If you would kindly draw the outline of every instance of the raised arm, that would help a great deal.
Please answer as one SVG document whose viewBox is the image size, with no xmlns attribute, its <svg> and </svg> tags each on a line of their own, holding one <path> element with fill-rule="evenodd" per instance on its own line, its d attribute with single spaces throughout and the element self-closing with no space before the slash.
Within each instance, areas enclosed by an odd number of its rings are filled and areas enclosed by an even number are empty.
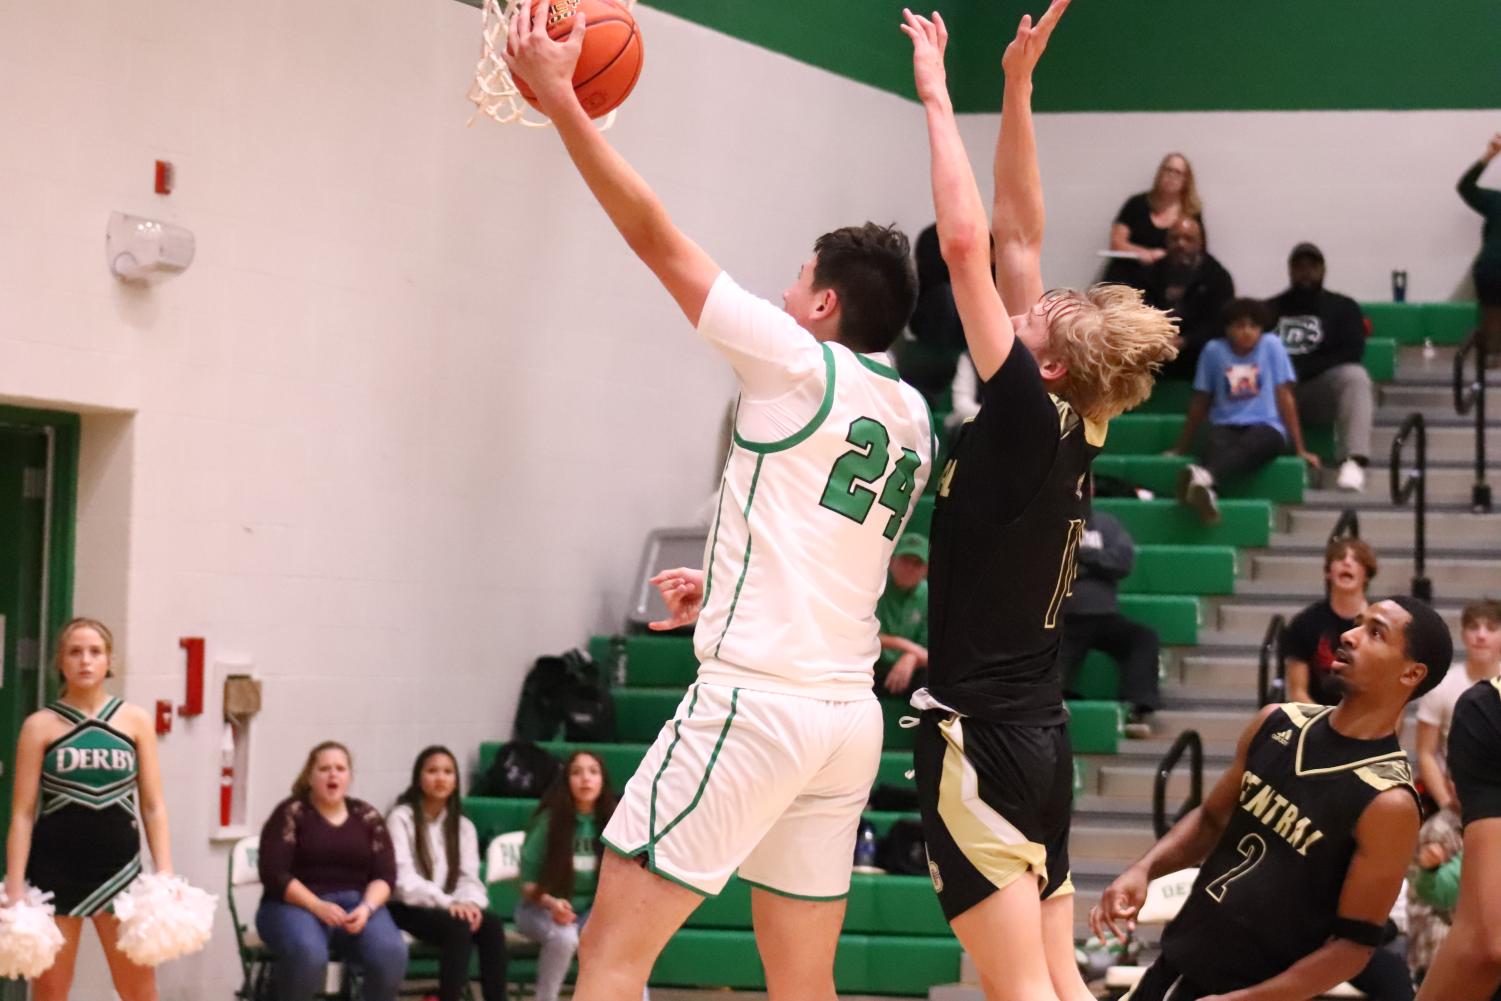
<svg viewBox="0 0 1501 1001">
<path fill-rule="evenodd" d="M 926 112 L 930 146 L 933 195 L 941 253 L 950 272 L 953 293 L 971 356 L 980 379 L 988 381 L 1008 358 L 1016 339 L 1013 326 L 991 280 L 989 242 L 984 207 L 967 154 L 959 134 L 947 86 L 943 59 L 948 37 L 942 17 L 935 12 L 931 21 L 905 9 L 902 30 L 912 40 L 916 89 Z"/>
<path fill-rule="evenodd" d="M 543 2 L 530 14 L 530 6 L 523 3 L 510 23 L 504 59 L 508 67 L 531 85 L 543 112 L 551 119 L 571 159 L 596 199 L 633 252 L 646 264 L 696 327 L 707 296 L 721 269 L 701 248 L 676 228 L 658 197 L 593 124 L 572 90 L 572 76 L 583 42 L 586 21 L 582 9 L 573 15 L 572 34 L 559 43 L 547 35 L 546 24 L 552 5 Z"/>
<path fill-rule="evenodd" d="M 1045 212 L 1031 108 L 1033 71 L 1070 0 L 1054 0 L 1034 27 L 1030 14 L 1022 17 L 1015 39 L 1008 45 L 1002 60 L 1005 79 L 1001 126 L 994 159 L 995 196 L 992 222 L 996 257 L 996 284 L 1006 308 L 1012 315 L 1028 310 L 1042 297 L 1041 254 L 1045 224 Z"/>
</svg>

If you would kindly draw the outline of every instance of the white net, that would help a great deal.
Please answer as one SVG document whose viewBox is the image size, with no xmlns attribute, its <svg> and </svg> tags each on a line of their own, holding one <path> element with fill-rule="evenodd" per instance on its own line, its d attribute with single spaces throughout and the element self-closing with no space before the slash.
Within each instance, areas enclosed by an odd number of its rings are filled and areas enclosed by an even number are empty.
<svg viewBox="0 0 1501 1001">
<path fill-rule="evenodd" d="M 516 10 L 531 0 L 482 0 L 482 51 L 468 96 L 477 109 L 469 121 L 470 126 L 482 115 L 502 124 L 519 124 L 530 127 L 546 127 L 552 123 L 521 96 L 501 56 L 505 48 L 509 21 Z M 602 130 L 613 124 L 618 111 L 612 111 L 598 122 Z M 634 6 L 635 0 L 613 0 L 628 9 Z"/>
</svg>

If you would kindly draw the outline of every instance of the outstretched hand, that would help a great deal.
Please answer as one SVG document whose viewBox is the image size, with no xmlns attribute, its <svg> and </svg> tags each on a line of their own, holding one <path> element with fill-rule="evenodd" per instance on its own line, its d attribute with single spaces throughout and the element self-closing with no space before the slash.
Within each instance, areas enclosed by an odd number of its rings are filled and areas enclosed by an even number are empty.
<svg viewBox="0 0 1501 1001">
<path fill-rule="evenodd" d="M 1003 70 L 1008 77 L 1030 77 L 1045 50 L 1053 30 L 1069 5 L 1070 0 L 1052 0 L 1047 10 L 1034 26 L 1030 13 L 1022 17 L 1015 37 L 1007 47 L 1002 60 Z"/>
<path fill-rule="evenodd" d="M 525 80 L 545 109 L 549 102 L 573 93 L 572 78 L 582 48 L 586 23 L 584 10 L 580 8 L 573 14 L 570 34 L 561 41 L 555 41 L 548 35 L 548 19 L 553 6 L 543 1 L 532 11 L 530 3 L 521 3 L 509 23 L 502 59 L 512 74 Z"/>
<path fill-rule="evenodd" d="M 1483 158 L 1487 161 L 1495 158 L 1499 154 L 1501 154 L 1501 132 L 1498 132 L 1490 138 L 1487 144 L 1486 151 Z"/>
<path fill-rule="evenodd" d="M 651 622 L 648 628 L 658 631 L 665 631 L 692 624 L 697 620 L 703 601 L 704 571 L 686 568 L 662 571 L 648 581 L 657 587 L 668 610 L 669 618 Z"/>
<path fill-rule="evenodd" d="M 914 79 L 919 99 L 925 103 L 934 100 L 945 100 L 948 96 L 944 56 L 949 34 L 941 15 L 934 10 L 931 20 L 904 8 L 903 13 L 904 23 L 899 27 L 913 42 Z"/>
</svg>

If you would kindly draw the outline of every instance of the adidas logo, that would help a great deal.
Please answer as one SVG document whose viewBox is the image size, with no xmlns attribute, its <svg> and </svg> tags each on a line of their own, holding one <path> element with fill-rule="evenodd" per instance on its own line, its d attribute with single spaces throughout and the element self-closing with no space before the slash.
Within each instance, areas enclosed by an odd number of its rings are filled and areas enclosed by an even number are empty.
<svg viewBox="0 0 1501 1001">
<path fill-rule="evenodd" d="M 1273 734 L 1271 739 L 1284 746 L 1288 745 L 1294 731 L 1290 728 L 1283 731 Z"/>
</svg>

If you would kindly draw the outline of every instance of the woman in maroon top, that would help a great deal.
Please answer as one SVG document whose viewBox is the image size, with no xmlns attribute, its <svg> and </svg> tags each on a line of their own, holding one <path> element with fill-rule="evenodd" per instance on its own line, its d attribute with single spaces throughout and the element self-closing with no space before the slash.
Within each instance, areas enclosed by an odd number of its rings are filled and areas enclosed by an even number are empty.
<svg viewBox="0 0 1501 1001">
<path fill-rule="evenodd" d="M 407 946 L 385 906 L 396 877 L 394 850 L 381 814 L 369 804 L 346 796 L 351 777 L 351 760 L 347 747 L 327 740 L 312 749 L 288 799 L 278 805 L 262 829 L 258 867 L 265 892 L 255 922 L 263 940 L 276 957 L 272 974 L 272 995 L 280 1001 L 307 1001 L 323 989 L 329 957 L 351 961 L 363 969 L 363 1001 L 394 1001 L 406 970 Z"/>
</svg>

